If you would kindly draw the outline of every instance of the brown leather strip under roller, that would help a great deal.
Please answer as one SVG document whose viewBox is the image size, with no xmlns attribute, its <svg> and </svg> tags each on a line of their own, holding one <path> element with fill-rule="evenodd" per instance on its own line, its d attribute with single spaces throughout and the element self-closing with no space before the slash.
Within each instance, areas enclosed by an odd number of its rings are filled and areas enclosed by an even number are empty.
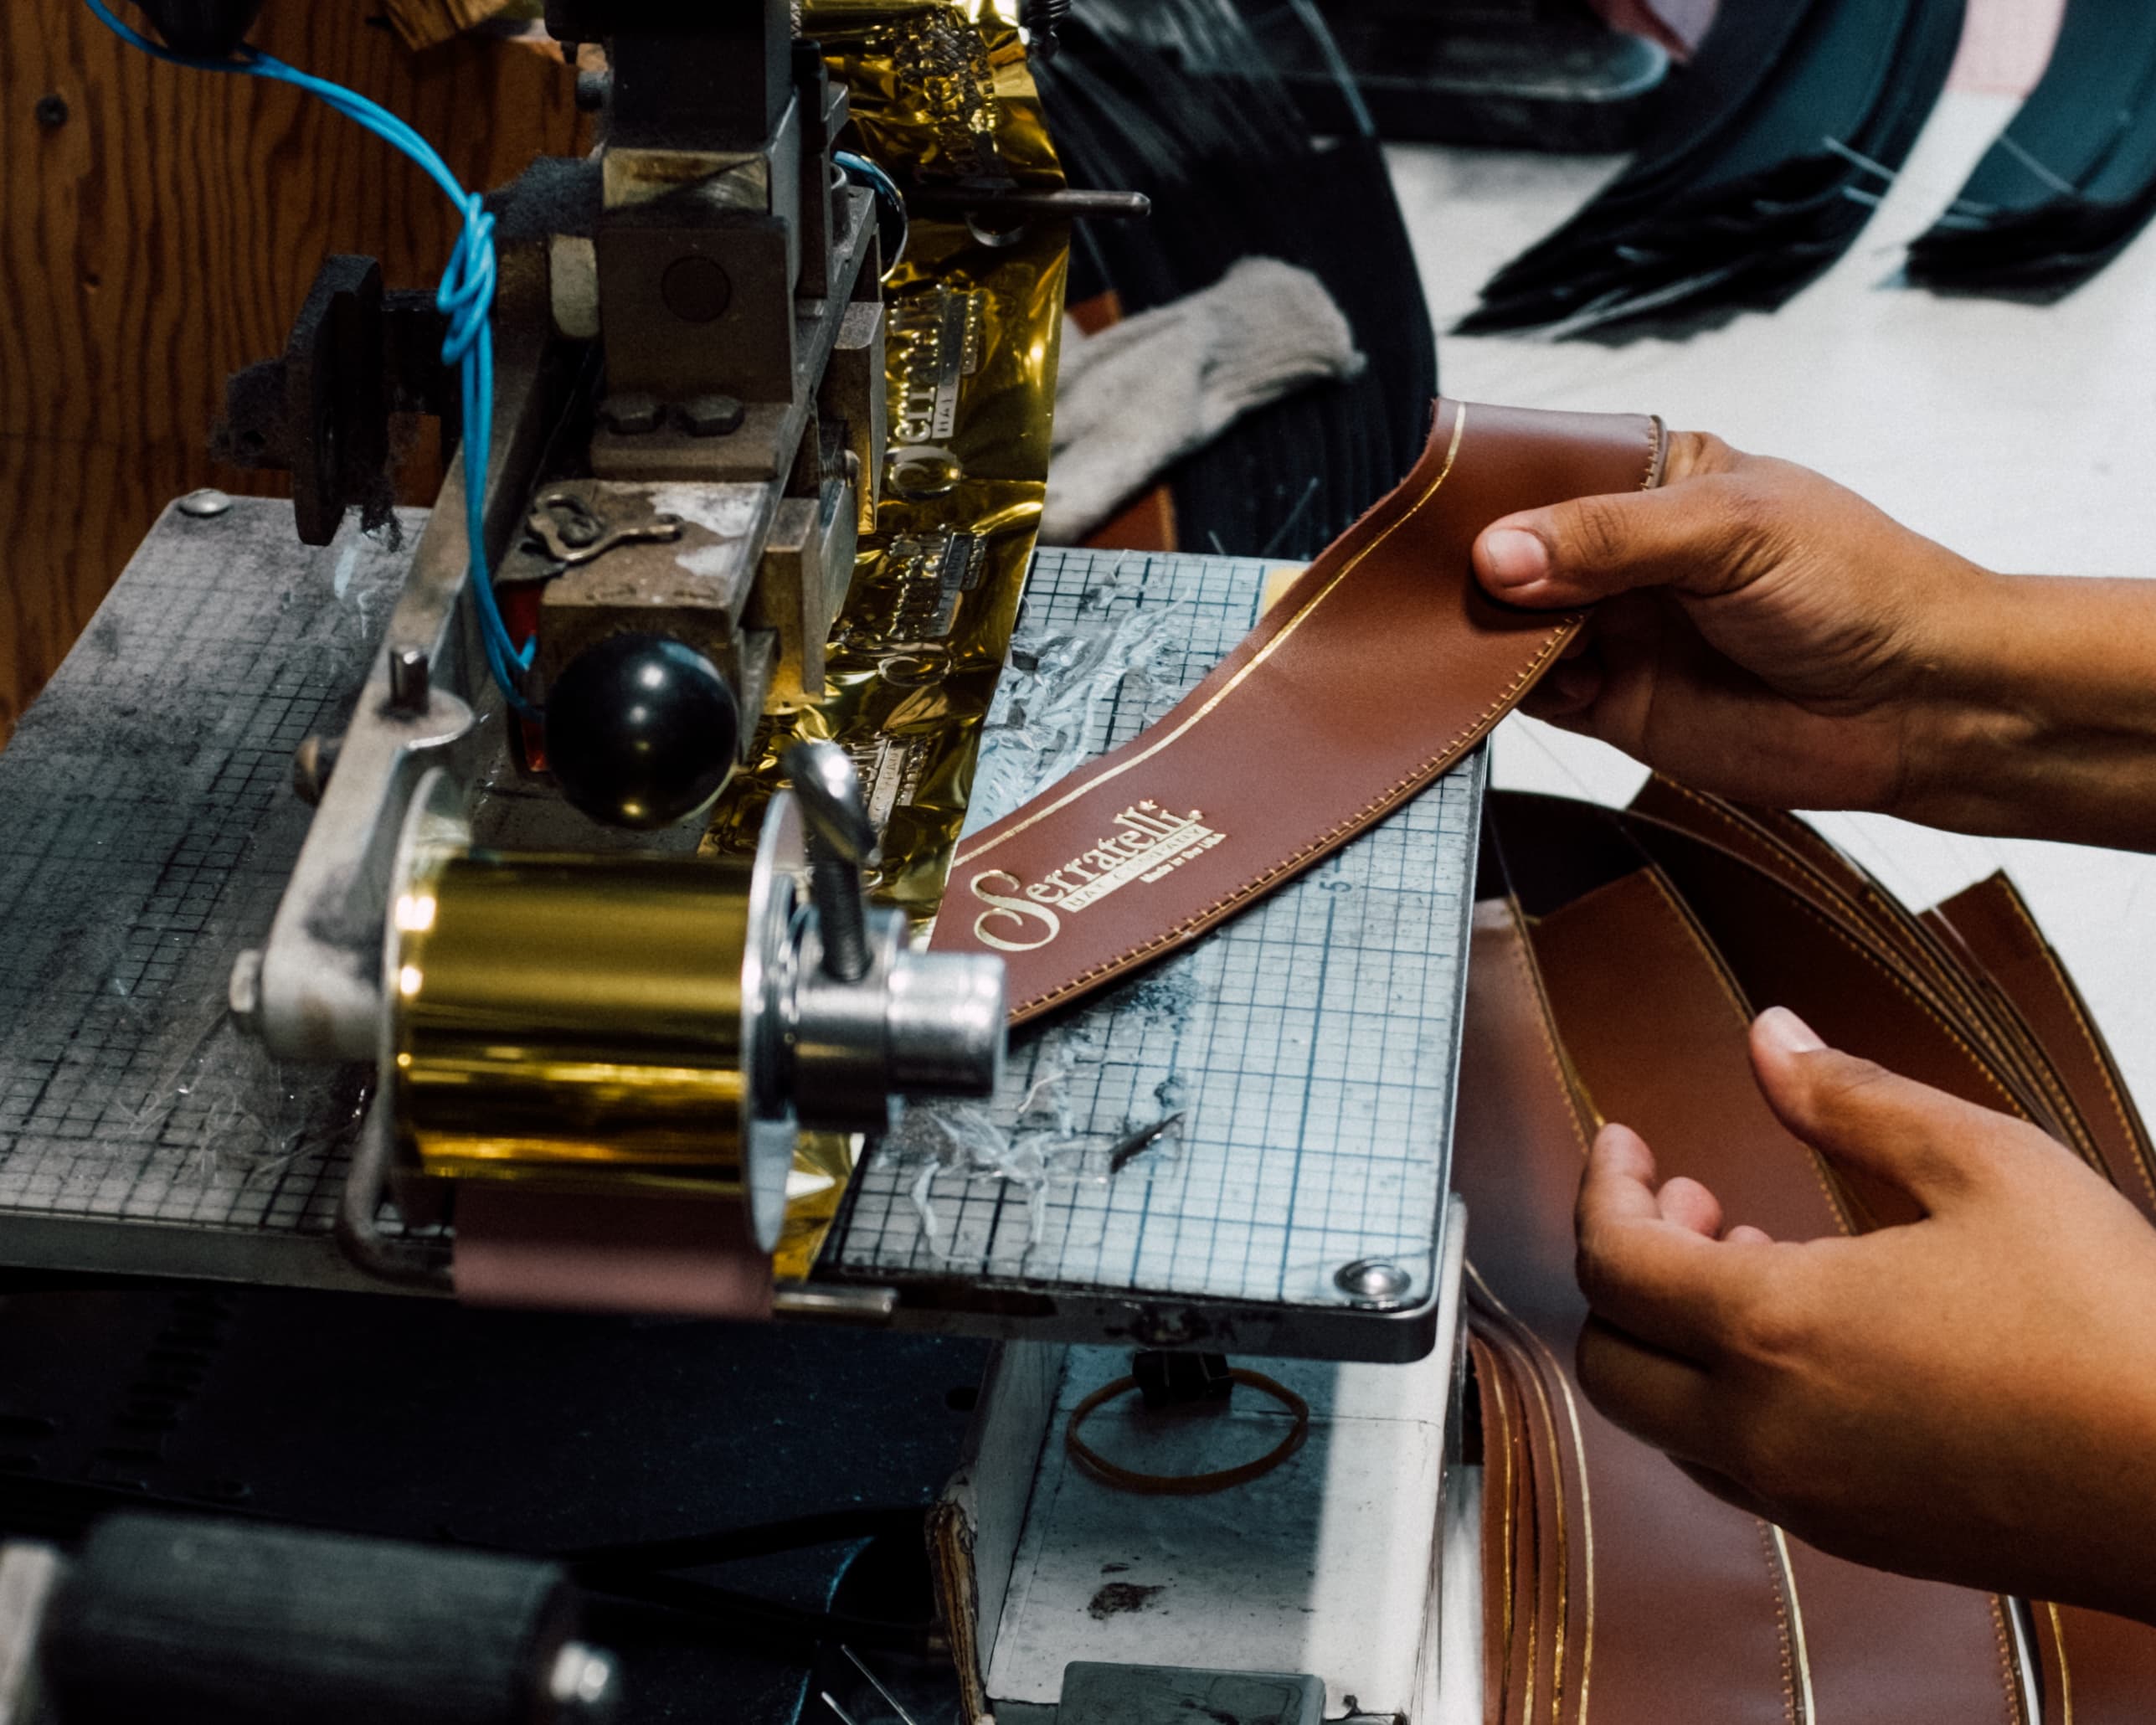
<svg viewBox="0 0 2156 1725">
<path fill-rule="evenodd" d="M 1545 413 L 1440 401 L 1428 452 L 1406 481 L 1320 556 L 1232 653 L 1159 723 L 962 845 L 932 943 L 937 950 L 997 952 L 1007 960 L 1013 1022 L 1021 1022 L 1188 940 L 1327 855 L 1457 763 L 1534 686 L 1578 627 L 1577 616 L 1514 610 L 1489 600 L 1474 578 L 1469 553 L 1479 530 L 1505 513 L 1582 496 L 1641 489 L 1659 483 L 1665 443 L 1660 422 L 1641 417 Z"/>
</svg>

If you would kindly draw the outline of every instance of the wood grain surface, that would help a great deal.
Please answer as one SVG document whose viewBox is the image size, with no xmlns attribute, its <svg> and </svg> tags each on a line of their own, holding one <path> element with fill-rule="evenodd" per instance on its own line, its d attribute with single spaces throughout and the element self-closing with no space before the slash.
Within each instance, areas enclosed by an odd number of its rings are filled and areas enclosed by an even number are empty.
<svg viewBox="0 0 2156 1725">
<path fill-rule="evenodd" d="M 0 742 L 70 644 L 146 530 L 172 496 L 203 484 L 258 492 L 277 485 L 210 463 L 206 444 L 230 371 L 279 353 L 322 258 L 337 250 L 379 256 L 391 286 L 432 286 L 455 239 L 455 216 L 432 183 L 387 146 L 289 86 L 160 64 L 113 39 L 78 0 L 0 0 Z M 581 141 L 569 70 L 532 46 L 475 38 L 412 54 L 371 0 L 270 0 L 255 41 L 283 59 L 358 88 L 414 124 L 470 187 L 500 184 L 539 153 L 572 154 Z"/>
</svg>

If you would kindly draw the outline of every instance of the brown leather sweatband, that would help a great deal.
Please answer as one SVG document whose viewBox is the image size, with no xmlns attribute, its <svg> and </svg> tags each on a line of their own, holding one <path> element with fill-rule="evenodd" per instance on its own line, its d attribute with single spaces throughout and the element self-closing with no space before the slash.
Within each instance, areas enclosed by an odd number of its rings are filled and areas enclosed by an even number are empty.
<svg viewBox="0 0 2156 1725">
<path fill-rule="evenodd" d="M 2147 1204 L 2147 1134 L 2060 964 L 2004 881 L 1987 882 L 1920 919 L 1795 817 L 1738 806 L 1661 782 L 1628 812 L 1516 793 L 1493 797 L 1486 825 L 1508 893 L 1479 912 L 1454 1168 L 1469 1208 L 1478 1336 L 1490 1336 L 1490 1305 L 1523 1321 L 1567 1371 L 1584 1309 L 1567 1256 L 1581 1138 L 1543 1099 L 1561 1084 L 1587 1118 L 1623 1120 L 1653 1144 L 1661 1173 L 1699 1178 L 1717 1193 L 1727 1218 L 1800 1239 L 1891 1218 L 1888 1194 L 1864 1189 L 1794 1140 L 1765 1107 L 1749 1069 L 1744 1033 L 1754 1006 L 1787 1002 L 1838 1045 L 2038 1123 Z M 1575 1578 L 1587 1544 L 1598 1578 L 1582 1618 L 1576 1580 L 1562 1587 L 1564 1647 L 1592 1641 L 1593 1712 L 1603 1717 L 1843 1718 L 1903 1725 L 2027 1725 L 2009 1602 L 1862 1568 L 1764 1529 L 1777 1562 L 1754 1569 L 1728 1510 L 1583 1405 L 1575 1443 L 1543 1452 L 1520 1439 L 1510 1411 L 1531 1393 L 1525 1352 L 1487 1348 L 1477 1359 L 1499 1431 L 1515 1434 L 1485 1534 L 1485 1585 L 1495 1602 L 1536 1598 L 1518 1567 Z M 2156 1692 L 2156 1630 L 2090 1610 L 2031 1603 L 2026 1665 L 2045 1717 L 2116 1725 L 2145 1717 Z M 1487 1667 L 1503 1675 L 1493 1720 L 1549 1717 L 1554 1675 L 1566 1716 L 1587 1702 L 1587 1677 L 1554 1642 L 1559 1627 L 1515 1605 L 1492 1625 Z M 1587 1524 L 1543 1535 L 1534 1506 L 1551 1496 L 1512 1482 L 1543 1465 L 1587 1481 Z M 1778 1648 L 1762 1631 L 1778 1600 L 1784 1617 Z M 1527 1523 L 1541 1536 L 1523 1549 L 1502 1537 Z"/>
<path fill-rule="evenodd" d="M 932 943 L 937 950 L 994 952 L 1006 960 L 1013 1022 L 1022 1022 L 1187 941 L 1322 858 L 1430 783 L 1483 739 L 1557 658 L 1579 624 L 1577 615 L 1515 610 L 1490 601 L 1474 579 L 1469 554 L 1479 531 L 1505 514 L 1582 496 L 1648 488 L 1659 482 L 1665 440 L 1659 421 L 1644 417 L 1549 413 L 1439 401 L 1428 451 L 1406 481 L 1317 559 L 1247 639 L 1186 698 L 1147 731 L 962 844 Z"/>
</svg>

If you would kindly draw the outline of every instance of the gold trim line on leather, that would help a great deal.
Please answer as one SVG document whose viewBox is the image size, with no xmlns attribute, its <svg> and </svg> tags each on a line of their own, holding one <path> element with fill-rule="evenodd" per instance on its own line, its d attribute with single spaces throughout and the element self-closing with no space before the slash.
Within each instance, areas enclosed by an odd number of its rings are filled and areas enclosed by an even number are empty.
<svg viewBox="0 0 2156 1725">
<path fill-rule="evenodd" d="M 1786 1535 L 1779 1526 L 1770 1522 L 1768 1526 L 1780 1568 L 1782 1583 L 1789 1609 L 1791 1634 L 1798 1680 L 1798 1725 L 1818 1725 L 1809 1657 L 1801 1604 Z"/>
</svg>

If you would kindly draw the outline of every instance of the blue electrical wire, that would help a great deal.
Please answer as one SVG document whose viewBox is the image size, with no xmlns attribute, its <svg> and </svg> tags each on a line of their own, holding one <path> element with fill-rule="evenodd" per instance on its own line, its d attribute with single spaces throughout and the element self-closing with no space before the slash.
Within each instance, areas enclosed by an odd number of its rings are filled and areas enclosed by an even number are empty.
<svg viewBox="0 0 2156 1725">
<path fill-rule="evenodd" d="M 899 238 L 891 256 L 882 262 L 886 278 L 898 266 L 905 254 L 910 231 L 908 214 L 903 193 L 891 175 L 876 162 L 852 152 L 834 151 L 832 160 L 854 179 L 867 185 L 893 217 L 897 224 Z"/>
<path fill-rule="evenodd" d="M 501 611 L 484 547 L 484 489 L 490 461 L 494 378 L 491 312 L 497 280 L 494 221 L 479 194 L 466 192 L 433 145 L 405 121 L 362 95 L 299 70 L 244 44 L 227 60 L 179 54 L 139 33 L 114 14 L 103 0 L 85 0 L 93 14 L 125 42 L 158 59 L 200 70 L 253 75 L 286 83 L 308 92 L 406 154 L 435 181 L 463 218 L 463 231 L 447 265 L 436 297 L 436 307 L 450 320 L 441 358 L 460 368 L 469 572 L 487 664 L 509 705 L 523 718 L 538 718 L 540 712 L 522 695 L 517 672 L 531 666 L 537 641 L 517 647 Z"/>
</svg>

